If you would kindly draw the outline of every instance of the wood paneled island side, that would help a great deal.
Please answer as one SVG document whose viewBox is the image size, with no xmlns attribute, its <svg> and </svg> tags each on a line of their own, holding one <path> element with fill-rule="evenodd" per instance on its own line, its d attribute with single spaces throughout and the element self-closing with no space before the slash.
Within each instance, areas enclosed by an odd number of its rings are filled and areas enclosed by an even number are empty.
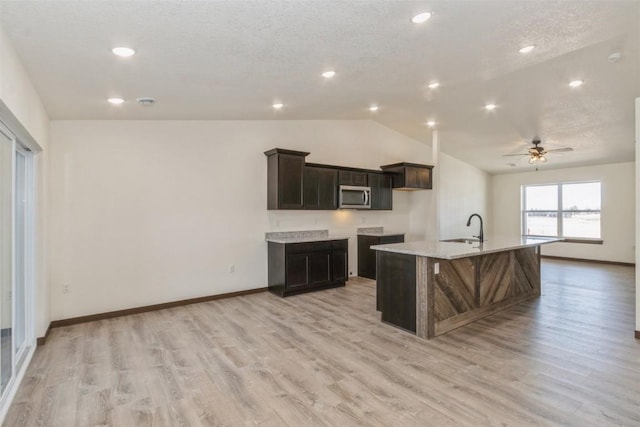
<svg viewBox="0 0 640 427">
<path fill-rule="evenodd" d="M 563 239 L 518 237 L 489 239 L 482 244 L 476 241 L 456 242 L 424 241 L 372 246 L 376 250 L 378 301 L 382 321 L 429 339 L 526 300 L 540 295 L 540 245 L 559 241 Z"/>
</svg>

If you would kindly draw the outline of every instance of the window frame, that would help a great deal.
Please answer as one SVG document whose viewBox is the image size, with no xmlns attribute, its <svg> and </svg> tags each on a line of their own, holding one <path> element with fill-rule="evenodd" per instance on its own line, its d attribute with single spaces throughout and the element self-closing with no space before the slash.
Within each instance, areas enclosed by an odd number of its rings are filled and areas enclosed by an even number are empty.
<svg viewBox="0 0 640 427">
<path fill-rule="evenodd" d="M 574 181 L 550 183 L 530 184 L 521 186 L 521 235 L 528 237 L 551 237 L 564 238 L 566 242 L 577 243 L 586 243 L 603 244 L 602 233 L 602 180 L 590 180 L 588 181 Z M 600 184 L 600 210 L 572 210 L 564 209 L 563 202 L 563 186 L 575 184 L 588 184 L 595 183 Z M 600 237 L 595 238 L 587 237 L 564 236 L 563 218 L 565 213 L 600 213 L 599 233 Z M 557 210 L 526 210 L 526 189 L 529 187 L 539 187 L 542 186 L 557 186 Z M 557 235 L 548 235 L 526 234 L 527 213 L 539 213 L 556 213 L 557 226 Z"/>
</svg>

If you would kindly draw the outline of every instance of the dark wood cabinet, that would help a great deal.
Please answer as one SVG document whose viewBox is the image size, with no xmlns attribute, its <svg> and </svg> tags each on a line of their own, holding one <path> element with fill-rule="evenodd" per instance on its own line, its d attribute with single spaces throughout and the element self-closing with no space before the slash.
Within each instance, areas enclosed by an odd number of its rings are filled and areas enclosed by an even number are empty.
<svg viewBox="0 0 640 427">
<path fill-rule="evenodd" d="M 362 186 L 368 186 L 368 175 L 366 172 L 362 172 L 349 170 L 339 170 L 339 185 Z"/>
<path fill-rule="evenodd" d="M 404 242 L 404 234 L 395 234 L 393 235 L 378 236 L 364 235 L 358 235 L 357 249 L 358 253 L 358 276 L 376 280 L 376 251 L 369 248 L 374 245 L 397 243 L 401 243 Z"/>
<path fill-rule="evenodd" d="M 337 210 L 338 171 L 334 169 L 317 167 L 305 166 L 304 171 L 304 208 L 314 210 Z"/>
<path fill-rule="evenodd" d="M 310 153 L 289 150 L 277 149 L 273 149 L 264 153 L 268 158 L 267 197 L 267 207 L 269 210 L 278 209 L 304 209 L 303 183 L 305 162 L 305 157 Z"/>
<path fill-rule="evenodd" d="M 371 209 L 376 210 L 392 210 L 392 174 L 374 173 L 368 173 L 368 182 L 371 189 Z"/>
<path fill-rule="evenodd" d="M 400 163 L 382 166 L 381 169 L 386 172 L 393 174 L 393 188 L 407 190 L 432 189 L 433 182 L 432 177 L 432 172 L 433 166 L 427 165 L 408 163 Z"/>
<path fill-rule="evenodd" d="M 377 252 L 378 264 L 381 266 L 376 285 L 377 289 L 377 308 L 381 313 L 381 320 L 411 332 L 416 333 L 416 256 L 410 256 L 388 252 Z"/>
<path fill-rule="evenodd" d="M 392 189 L 412 190 L 432 188 L 432 172 L 433 166 L 409 163 L 399 163 L 381 166 L 382 172 L 371 169 L 365 169 L 310 163 L 306 163 L 305 159 L 310 153 L 277 148 L 264 152 L 268 159 L 267 196 L 267 209 L 272 210 L 276 209 L 334 210 L 338 208 L 338 189 L 340 185 L 371 187 L 371 210 L 392 210 Z"/>
<path fill-rule="evenodd" d="M 336 283 L 345 282 L 349 278 L 348 269 L 348 247 L 347 240 L 341 240 L 337 241 L 333 241 L 332 248 L 332 280 Z"/>
<path fill-rule="evenodd" d="M 268 290 L 281 296 L 286 296 L 323 289 L 344 286 L 348 276 L 348 256 L 347 252 L 348 240 L 338 240 L 298 243 L 284 243 L 268 242 Z"/>
</svg>

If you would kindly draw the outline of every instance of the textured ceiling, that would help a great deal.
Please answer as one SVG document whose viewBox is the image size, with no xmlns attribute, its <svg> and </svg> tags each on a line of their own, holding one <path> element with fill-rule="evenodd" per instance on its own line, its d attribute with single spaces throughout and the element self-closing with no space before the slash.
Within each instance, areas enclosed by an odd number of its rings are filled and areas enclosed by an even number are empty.
<svg viewBox="0 0 640 427">
<path fill-rule="evenodd" d="M 548 148 L 573 147 L 573 152 L 551 155 L 545 168 L 563 167 L 634 160 L 634 98 L 640 96 L 640 0 L 622 1 L 479 1 L 308 0 L 304 1 L 12 1 L 0 0 L 0 23 L 13 42 L 53 119 L 371 119 L 430 144 L 430 131 L 424 124 L 428 118 L 437 120 L 442 150 L 492 173 L 532 169 L 523 158 L 504 158 L 500 155 L 527 151 L 527 141 L 538 135 Z M 137 49 L 137 56 L 125 59 L 112 56 L 110 47 L 126 44 Z M 423 25 L 412 24 L 410 18 L 423 10 L 433 11 L 433 17 Z M 159 101 L 152 107 L 139 107 L 134 98 L 152 96 Z M 117 108 L 104 101 L 114 95 L 128 100 Z M 536 49 L 526 56 L 518 53 L 519 47 L 535 43 Z M 616 51 L 624 54 L 622 61 L 609 64 L 607 57 Z M 327 82 L 319 74 L 330 67 L 338 74 Z M 585 85 L 573 90 L 566 84 L 573 79 L 584 79 Z M 277 113 L 270 106 L 276 99 L 286 105 Z M 489 114 L 482 107 L 492 101 L 499 107 Z M 426 87 L 434 79 L 442 84 L 434 91 Z M 372 102 L 381 106 L 375 114 L 366 109 Z"/>
</svg>

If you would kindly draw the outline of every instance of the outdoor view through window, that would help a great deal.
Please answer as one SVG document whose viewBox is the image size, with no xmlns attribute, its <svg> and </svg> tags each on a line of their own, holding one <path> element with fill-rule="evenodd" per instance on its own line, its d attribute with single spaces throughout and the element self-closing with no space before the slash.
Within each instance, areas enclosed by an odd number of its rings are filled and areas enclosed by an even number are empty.
<svg viewBox="0 0 640 427">
<path fill-rule="evenodd" d="M 535 236 L 553 236 L 573 238 L 601 238 L 600 222 L 601 218 L 601 182 L 586 182 L 584 183 L 567 183 L 543 185 L 523 186 L 522 191 L 523 208 L 522 213 L 523 234 Z"/>
</svg>

